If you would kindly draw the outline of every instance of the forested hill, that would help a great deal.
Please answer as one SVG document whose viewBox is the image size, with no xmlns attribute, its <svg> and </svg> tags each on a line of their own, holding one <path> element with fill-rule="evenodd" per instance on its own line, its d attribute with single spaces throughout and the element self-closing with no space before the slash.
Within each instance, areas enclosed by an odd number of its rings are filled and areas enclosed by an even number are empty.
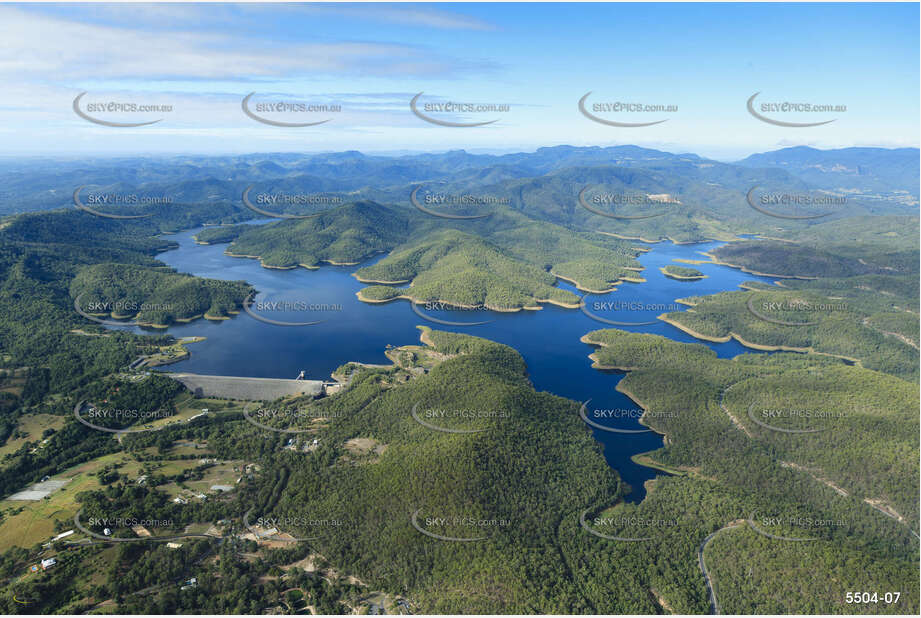
<svg viewBox="0 0 921 618">
<path fill-rule="evenodd" d="M 904 607 L 918 607 L 917 580 L 918 477 L 918 395 L 917 384 L 813 354 L 744 355 L 724 360 L 702 344 L 681 344 L 659 336 L 609 329 L 588 333 L 583 340 L 597 347 L 592 356 L 598 368 L 629 367 L 629 373 L 617 387 L 644 405 L 643 424 L 667 435 L 666 446 L 639 459 L 680 476 L 669 480 L 667 497 L 655 492 L 654 498 L 668 502 L 700 485 L 725 494 L 742 496 L 735 513 L 710 521 L 711 531 L 742 522 L 743 527 L 719 533 L 708 559 L 719 586 L 720 601 L 724 612 L 795 612 L 807 607 L 818 613 L 848 613 L 841 601 L 847 588 L 867 579 L 911 593 Z M 805 577 L 806 572 L 835 573 L 833 578 Z"/>
<path fill-rule="evenodd" d="M 487 306 L 503 310 L 533 307 L 547 301 L 576 306 L 576 296 L 553 287 L 557 276 L 576 283 L 581 289 L 607 291 L 624 280 L 641 280 L 637 273 L 643 266 L 635 259 L 641 252 L 634 242 L 537 221 L 504 207 L 495 210 L 487 219 L 457 222 L 402 207 L 363 202 L 342 205 L 311 219 L 278 221 L 260 226 L 241 225 L 206 229 L 196 236 L 199 243 L 229 243 L 225 252 L 232 256 L 258 258 L 263 266 L 271 268 L 318 267 L 325 263 L 358 264 L 381 252 L 390 254 L 378 263 L 358 270 L 355 275 L 362 281 L 385 284 L 362 290 L 362 299 L 379 301 L 405 295 L 418 301 L 439 300 L 463 306 Z M 387 283 L 411 283 L 411 292 L 385 286 Z"/>
<path fill-rule="evenodd" d="M 77 313 L 73 304 L 82 291 L 81 305 L 112 303 L 105 318 L 110 318 L 116 303 L 124 307 L 145 304 L 166 308 L 169 314 L 147 315 L 152 321 L 194 317 L 213 310 L 216 318 L 240 307 L 245 287 L 231 282 L 207 281 L 173 273 L 153 256 L 176 245 L 157 234 L 211 222 L 243 220 L 248 217 L 232 207 L 186 205 L 180 208 L 174 206 L 146 219 L 117 220 L 98 217 L 75 209 L 17 216 L 0 224 L 0 308 L 4 317 L 0 337 L 5 366 L 31 367 L 22 402 L 30 404 L 40 403 L 46 394 L 64 391 L 73 385 L 122 368 L 135 359 L 146 343 L 143 338 L 121 333 L 111 333 L 106 337 L 88 337 L 71 332 L 77 330 L 95 333 L 105 332 L 99 325 Z M 130 309 L 121 317 L 137 317 L 137 312 Z M 169 291 L 160 285 L 169 280 Z"/>
</svg>

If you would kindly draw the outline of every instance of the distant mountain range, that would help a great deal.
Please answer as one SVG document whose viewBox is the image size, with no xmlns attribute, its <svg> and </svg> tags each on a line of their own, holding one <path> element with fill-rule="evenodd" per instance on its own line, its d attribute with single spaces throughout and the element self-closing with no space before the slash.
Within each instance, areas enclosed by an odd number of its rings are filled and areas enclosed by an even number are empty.
<svg viewBox="0 0 921 618">
<path fill-rule="evenodd" d="M 556 213 L 576 206 L 573 197 L 587 182 L 670 195 L 690 207 L 715 207 L 729 215 L 719 204 L 731 205 L 731 212 L 745 209 L 744 194 L 755 184 L 796 191 L 815 190 L 844 194 L 854 201 L 850 214 L 903 214 L 916 212 L 919 198 L 919 149 L 850 148 L 825 151 L 801 146 L 753 155 L 735 163 L 718 162 L 692 154 L 676 154 L 634 146 L 596 147 L 554 146 L 530 152 L 499 155 L 472 154 L 462 150 L 391 157 L 363 154 L 356 151 L 308 155 L 286 153 L 231 156 L 185 156 L 86 160 L 44 159 L 0 161 L 0 215 L 73 206 L 71 197 L 76 187 L 86 185 L 86 190 L 169 198 L 175 203 L 239 203 L 242 190 L 255 183 L 263 190 L 307 192 L 333 192 L 345 198 L 408 203 L 408 186 L 440 182 L 454 190 L 495 192 L 520 201 L 533 194 L 538 187 L 559 193 L 550 204 L 542 202 L 537 206 Z M 563 214 L 549 217 L 557 223 L 571 224 Z"/>
<path fill-rule="evenodd" d="M 812 185 L 824 189 L 852 193 L 890 195 L 902 192 L 918 201 L 919 150 L 914 148 L 887 149 L 877 148 L 849 148 L 833 150 L 822 150 L 800 146 L 764 153 L 752 155 L 736 163 L 748 167 L 783 169 Z"/>
</svg>

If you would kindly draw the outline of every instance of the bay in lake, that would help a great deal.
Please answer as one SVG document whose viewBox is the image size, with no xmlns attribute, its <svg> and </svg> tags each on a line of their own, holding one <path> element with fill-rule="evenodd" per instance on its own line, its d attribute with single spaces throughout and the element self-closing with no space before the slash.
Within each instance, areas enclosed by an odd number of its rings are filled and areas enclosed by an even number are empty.
<svg viewBox="0 0 921 618">
<path fill-rule="evenodd" d="M 320 325 L 287 328 L 262 322 L 242 312 L 232 319 L 218 322 L 202 320 L 170 327 L 167 332 L 177 337 L 204 336 L 206 341 L 189 345 L 191 358 L 170 366 L 169 370 L 207 374 L 255 377 L 294 378 L 303 370 L 308 379 L 327 379 L 332 371 L 348 361 L 390 364 L 384 353 L 385 347 L 419 343 L 418 325 L 470 334 L 509 345 L 523 355 L 534 388 L 578 401 L 593 400 L 587 409 L 618 409 L 621 418 L 592 419 L 606 426 L 627 429 L 644 429 L 635 415 L 619 411 L 640 409 L 626 396 L 614 390 L 624 374 L 593 370 L 588 356 L 594 349 L 578 340 L 589 331 L 613 327 L 592 319 L 577 309 L 567 309 L 547 304 L 542 310 L 511 313 L 447 310 L 422 312 L 434 318 L 454 322 L 493 321 L 476 326 L 448 326 L 427 321 L 413 312 L 407 300 L 378 304 L 362 303 L 354 294 L 364 286 L 350 275 L 361 266 L 325 266 L 316 271 L 302 268 L 287 270 L 261 268 L 258 260 L 225 256 L 226 245 L 197 245 L 192 238 L 201 228 L 171 236 L 180 246 L 157 257 L 180 272 L 208 278 L 249 281 L 259 292 L 254 302 L 277 302 L 299 308 L 306 304 L 342 307 L 324 311 L 272 311 L 265 315 L 275 320 L 298 322 L 324 320 Z M 612 293 L 585 297 L 589 309 L 595 301 L 617 302 L 619 310 L 596 312 L 607 319 L 636 323 L 653 322 L 642 326 L 618 326 L 625 330 L 663 335 L 677 341 L 705 343 L 722 358 L 753 352 L 733 340 L 724 344 L 703 342 L 655 318 L 662 313 L 686 309 L 674 299 L 737 289 L 742 281 L 759 280 L 769 283 L 773 280 L 715 264 L 693 265 L 709 277 L 695 281 L 678 281 L 664 276 L 658 269 L 680 259 L 707 259 L 700 254 L 723 243 L 680 245 L 664 242 L 647 246 L 653 249 L 639 257 L 646 283 L 623 283 Z M 592 429 L 595 438 L 603 445 L 605 459 L 633 489 L 628 500 L 637 502 L 645 496 L 644 482 L 657 476 L 655 470 L 632 463 L 630 456 L 662 447 L 662 437 L 655 433 L 619 434 Z M 571 284 L 560 281 L 558 286 L 581 295 Z"/>
</svg>

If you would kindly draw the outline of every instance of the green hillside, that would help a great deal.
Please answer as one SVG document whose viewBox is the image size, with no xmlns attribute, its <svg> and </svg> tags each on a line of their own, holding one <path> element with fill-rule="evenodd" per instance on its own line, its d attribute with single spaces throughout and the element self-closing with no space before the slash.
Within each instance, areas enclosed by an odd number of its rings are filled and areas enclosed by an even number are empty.
<svg viewBox="0 0 921 618">
<path fill-rule="evenodd" d="M 725 613 L 801 612 L 805 608 L 817 613 L 887 612 L 906 613 L 919 606 L 914 581 L 916 574 L 918 503 L 918 391 L 912 383 L 810 354 L 743 355 L 727 361 L 700 344 L 681 344 L 658 336 L 633 334 L 611 329 L 589 333 L 584 340 L 598 346 L 593 356 L 598 367 L 629 367 L 629 373 L 617 387 L 644 405 L 643 424 L 667 435 L 666 446 L 647 455 L 655 462 L 683 476 L 669 479 L 667 487 L 705 484 L 736 498 L 734 503 L 711 495 L 707 500 L 725 507 L 721 521 L 710 520 L 711 532 L 730 524 L 737 527 L 719 532 L 705 551 L 722 609 Z M 845 593 L 869 580 L 881 591 L 903 591 L 897 605 L 856 607 L 845 602 Z M 668 502 L 676 498 L 656 489 L 651 497 Z M 833 576 L 812 578 L 816 568 Z"/>
<path fill-rule="evenodd" d="M 227 251 L 232 255 L 260 258 L 263 265 L 270 267 L 289 268 L 300 265 L 311 268 L 319 266 L 323 262 L 342 264 L 360 262 L 376 254 L 387 251 L 409 236 L 409 216 L 401 210 L 369 202 L 359 202 L 342 206 L 311 219 L 283 221 L 262 226 L 242 226 L 206 229 L 198 235 L 198 241 L 210 243 L 232 241 Z"/>
<path fill-rule="evenodd" d="M 470 306 L 486 306 L 502 310 L 536 306 L 547 301 L 574 306 L 578 305 L 578 298 L 570 292 L 553 287 L 556 278 L 535 266 L 508 257 L 493 245 L 468 234 L 450 230 L 435 233 L 410 248 L 400 250 L 375 264 L 358 270 L 355 276 L 364 281 L 411 281 L 411 287 L 401 292 L 419 302 L 440 300 L 457 305 Z M 382 298 L 373 287 L 368 290 L 370 298 Z"/>
<path fill-rule="evenodd" d="M 696 336 L 711 340 L 727 340 L 732 335 L 750 345 L 771 349 L 793 349 L 837 356 L 859 362 L 864 366 L 912 380 L 916 379 L 919 371 L 916 307 L 906 306 L 908 300 L 892 296 L 884 296 L 856 286 L 850 289 L 825 287 L 825 295 L 810 288 L 821 286 L 818 282 L 790 283 L 800 289 L 775 288 L 752 291 L 725 292 L 703 297 L 690 297 L 681 301 L 693 306 L 689 310 L 665 314 L 662 318 Z"/>
<path fill-rule="evenodd" d="M 117 319 L 135 318 L 139 323 L 160 326 L 166 326 L 176 321 L 185 321 L 198 317 L 221 319 L 238 312 L 252 288 L 244 282 L 232 282 L 204 279 L 168 271 L 156 270 L 133 265 L 102 263 L 81 269 L 71 282 L 70 291 L 86 313 Z"/>
</svg>

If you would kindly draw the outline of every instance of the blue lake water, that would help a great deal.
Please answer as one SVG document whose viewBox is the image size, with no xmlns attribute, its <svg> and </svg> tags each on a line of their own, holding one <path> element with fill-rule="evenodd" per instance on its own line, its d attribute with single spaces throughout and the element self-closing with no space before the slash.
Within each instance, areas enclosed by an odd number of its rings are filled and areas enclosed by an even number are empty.
<svg viewBox="0 0 921 618">
<path fill-rule="evenodd" d="M 447 310 L 422 312 L 435 318 L 456 322 L 493 321 L 485 325 L 447 326 L 427 321 L 415 314 L 405 299 L 379 305 L 359 302 L 354 294 L 364 286 L 350 275 L 360 266 L 325 266 L 317 270 L 279 270 L 262 268 L 257 260 L 225 256 L 226 245 L 203 246 L 194 243 L 195 229 L 171 236 L 181 247 L 158 255 L 160 260 L 180 271 L 208 278 L 249 281 L 259 292 L 255 302 L 304 303 L 341 306 L 341 310 L 256 311 L 275 320 L 297 322 L 323 320 L 322 324 L 289 328 L 261 322 L 243 312 L 232 319 L 218 322 L 201 320 L 168 328 L 175 337 L 204 336 L 206 341 L 189 345 L 190 358 L 168 368 L 172 370 L 207 374 L 258 377 L 295 378 L 303 369 L 308 379 L 327 379 L 334 369 L 349 361 L 390 364 L 384 353 L 385 347 L 419 343 L 418 325 L 479 336 L 512 346 L 524 357 L 534 388 L 578 401 L 592 400 L 587 409 L 640 410 L 628 397 L 614 390 L 624 374 L 593 370 L 588 356 L 594 349 L 578 340 L 586 333 L 611 326 L 592 319 L 580 311 L 545 304 L 543 310 L 511 313 Z M 622 283 L 615 292 L 585 298 L 590 310 L 596 301 L 618 303 L 616 310 L 598 309 L 595 313 L 607 319 L 634 323 L 655 322 L 644 326 L 618 326 L 628 331 L 659 334 L 681 342 L 705 343 L 723 359 L 752 351 L 733 341 L 721 344 L 702 342 L 655 318 L 660 314 L 686 308 L 674 305 L 674 299 L 737 289 L 742 281 L 758 280 L 770 283 L 772 279 L 713 264 L 692 265 L 709 276 L 699 281 L 679 281 L 665 277 L 658 269 L 679 259 L 707 259 L 699 254 L 723 243 L 683 245 L 661 242 L 639 257 L 646 283 Z M 631 462 L 630 456 L 662 447 L 662 437 L 654 433 L 618 434 L 592 429 L 595 439 L 603 445 L 605 459 L 633 489 L 627 499 L 638 502 L 645 496 L 644 482 L 655 477 L 657 472 Z M 624 429 L 643 429 L 634 414 L 618 418 L 592 419 L 604 425 Z M 582 295 L 570 284 L 560 281 L 559 286 Z"/>
</svg>

